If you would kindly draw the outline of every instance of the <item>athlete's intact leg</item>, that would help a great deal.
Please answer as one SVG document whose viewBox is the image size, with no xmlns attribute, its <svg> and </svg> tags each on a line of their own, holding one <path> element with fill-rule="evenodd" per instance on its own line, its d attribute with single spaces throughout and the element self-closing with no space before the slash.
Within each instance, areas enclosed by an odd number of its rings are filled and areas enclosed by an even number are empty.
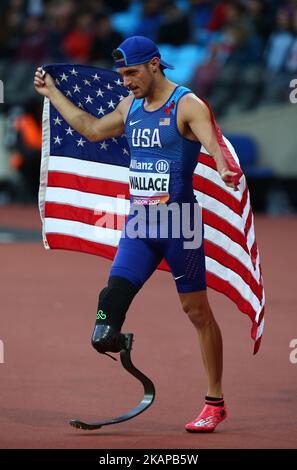
<svg viewBox="0 0 297 470">
<path fill-rule="evenodd" d="M 186 313 L 196 329 L 199 340 L 203 363 L 208 379 L 208 389 L 207 396 L 222 398 L 222 379 L 223 359 L 222 336 L 218 325 L 214 317 L 208 301 L 206 290 L 199 291 L 186 293 L 179 293 L 180 298 L 184 312 Z"/>
</svg>

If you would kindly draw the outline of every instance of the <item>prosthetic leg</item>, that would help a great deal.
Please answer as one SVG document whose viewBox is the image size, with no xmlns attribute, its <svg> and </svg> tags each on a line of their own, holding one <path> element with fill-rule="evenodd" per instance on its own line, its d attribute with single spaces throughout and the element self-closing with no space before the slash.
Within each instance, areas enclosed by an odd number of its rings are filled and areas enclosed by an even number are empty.
<svg viewBox="0 0 297 470">
<path fill-rule="evenodd" d="M 117 360 L 106 352 L 120 352 L 121 363 L 125 369 L 142 383 L 144 390 L 144 396 L 138 405 L 131 410 L 120 416 L 111 420 L 88 423 L 75 419 L 70 419 L 70 425 L 76 428 L 87 430 L 92 430 L 99 429 L 103 426 L 120 423 L 131 419 L 145 411 L 153 403 L 155 396 L 155 388 L 153 382 L 137 368 L 133 364 L 131 358 L 131 354 L 133 339 L 133 333 L 122 333 L 113 326 L 106 324 L 96 323 L 92 337 L 92 345 L 99 353 L 109 355 L 113 360 Z M 99 301 L 98 310 L 106 321 L 106 315 L 104 311 L 111 312 L 106 308 L 112 299 L 113 309 L 119 305 L 118 300 L 121 300 L 121 296 L 125 293 L 125 305 L 123 318 L 136 292 L 132 295 L 132 290 L 130 293 L 130 298 L 127 302 L 127 283 L 123 291 L 123 283 L 120 278 L 115 280 L 111 278 L 111 283 L 109 280 L 109 286 L 102 291 L 99 297 Z M 114 296 L 117 293 L 117 299 L 116 306 Z M 114 291 L 116 285 L 117 292 Z M 110 284 L 113 286 L 111 289 Z M 113 295 L 111 298 L 111 292 Z"/>
</svg>

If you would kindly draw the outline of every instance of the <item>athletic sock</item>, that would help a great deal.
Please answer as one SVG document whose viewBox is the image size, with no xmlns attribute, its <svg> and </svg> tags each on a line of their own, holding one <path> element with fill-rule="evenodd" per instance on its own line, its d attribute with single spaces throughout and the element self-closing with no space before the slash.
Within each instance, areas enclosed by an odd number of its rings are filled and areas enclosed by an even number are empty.
<svg viewBox="0 0 297 470">
<path fill-rule="evenodd" d="M 213 397 L 209 396 L 205 396 L 205 403 L 212 406 L 217 406 L 221 407 L 224 406 L 224 400 L 222 395 L 222 398 Z"/>
</svg>

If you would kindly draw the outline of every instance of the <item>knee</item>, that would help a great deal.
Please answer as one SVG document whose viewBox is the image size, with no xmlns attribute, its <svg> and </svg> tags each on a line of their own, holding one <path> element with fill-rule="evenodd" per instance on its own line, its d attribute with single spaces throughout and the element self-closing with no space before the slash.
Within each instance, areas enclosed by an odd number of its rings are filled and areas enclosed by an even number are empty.
<svg viewBox="0 0 297 470">
<path fill-rule="evenodd" d="M 187 316 L 197 329 L 201 329 L 208 325 L 212 320 L 212 314 L 208 303 L 200 301 L 193 303 L 183 303 L 183 309 Z"/>
</svg>

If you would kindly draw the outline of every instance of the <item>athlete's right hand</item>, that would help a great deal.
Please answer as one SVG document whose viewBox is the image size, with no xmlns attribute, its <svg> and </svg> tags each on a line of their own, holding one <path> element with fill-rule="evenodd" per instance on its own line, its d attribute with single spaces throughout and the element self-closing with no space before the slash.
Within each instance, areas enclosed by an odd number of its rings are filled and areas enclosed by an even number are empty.
<svg viewBox="0 0 297 470">
<path fill-rule="evenodd" d="M 35 73 L 34 80 L 34 85 L 37 92 L 43 96 L 50 98 L 50 93 L 56 88 L 55 85 L 53 78 L 40 67 L 38 67 Z"/>
</svg>

